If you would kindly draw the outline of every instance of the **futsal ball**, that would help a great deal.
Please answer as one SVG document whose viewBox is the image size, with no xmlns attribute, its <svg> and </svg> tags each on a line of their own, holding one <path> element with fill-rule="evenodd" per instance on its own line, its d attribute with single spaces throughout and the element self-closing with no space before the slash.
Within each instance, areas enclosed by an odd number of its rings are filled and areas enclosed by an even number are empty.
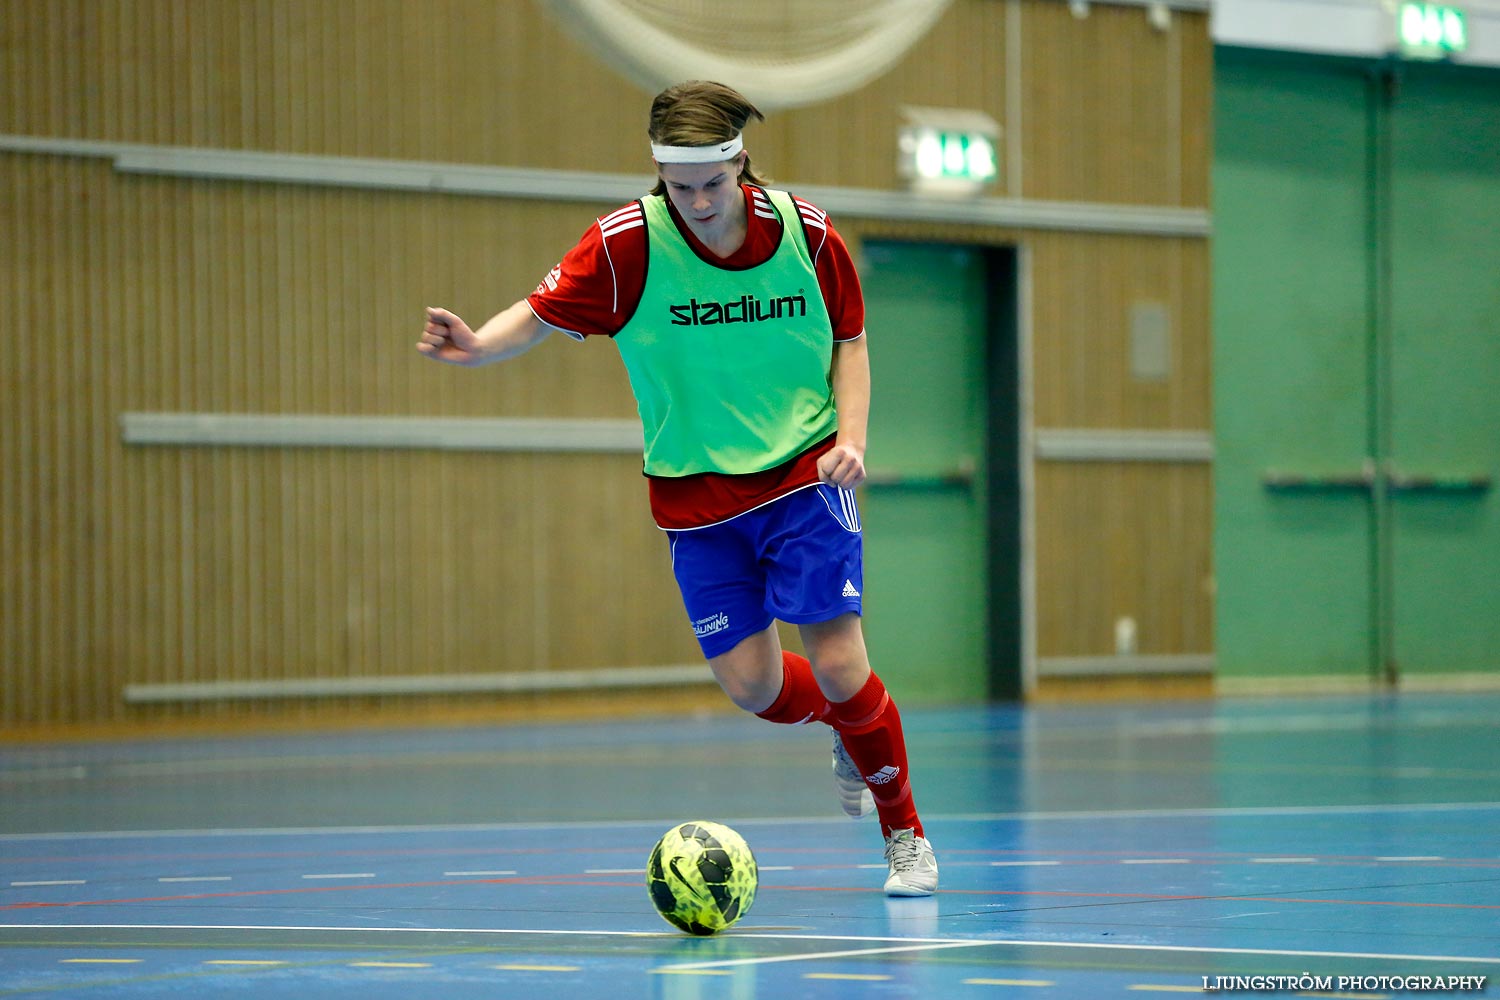
<svg viewBox="0 0 1500 1000">
<path fill-rule="evenodd" d="M 711 935 L 729 927 L 745 915 L 753 905 L 758 885 L 758 867 L 750 848 L 735 830 L 712 821 L 685 822 L 667 831 L 652 849 L 647 866 L 647 883 L 652 903 L 665 920 L 682 931 L 697 935 Z"/>
</svg>

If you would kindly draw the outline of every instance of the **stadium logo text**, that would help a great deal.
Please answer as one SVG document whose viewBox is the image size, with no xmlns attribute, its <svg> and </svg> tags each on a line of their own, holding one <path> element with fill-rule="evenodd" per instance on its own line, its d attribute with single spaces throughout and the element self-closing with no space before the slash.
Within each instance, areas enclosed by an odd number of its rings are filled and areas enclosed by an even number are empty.
<svg viewBox="0 0 1500 1000">
<path fill-rule="evenodd" d="M 686 304 L 668 305 L 673 325 L 703 326 L 724 324 L 761 322 L 795 316 L 804 318 L 807 314 L 807 301 L 803 294 L 759 299 L 747 294 L 735 300 L 724 302 L 703 301 L 693 298 Z"/>
</svg>

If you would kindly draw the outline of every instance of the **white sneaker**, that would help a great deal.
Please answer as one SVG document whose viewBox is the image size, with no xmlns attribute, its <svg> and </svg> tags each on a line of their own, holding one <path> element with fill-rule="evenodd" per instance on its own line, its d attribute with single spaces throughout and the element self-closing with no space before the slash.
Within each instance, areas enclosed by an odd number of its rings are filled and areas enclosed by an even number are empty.
<svg viewBox="0 0 1500 1000">
<path fill-rule="evenodd" d="M 833 731 L 832 764 L 835 784 L 843 811 L 852 818 L 859 818 L 867 815 L 874 810 L 873 796 L 860 770 L 849 755 L 838 732 Z"/>
<path fill-rule="evenodd" d="M 884 889 L 887 896 L 914 897 L 931 895 L 938 886 L 938 868 L 933 848 L 926 838 L 916 836 L 912 828 L 893 830 L 886 840 L 885 856 L 889 864 L 889 873 Z"/>
</svg>

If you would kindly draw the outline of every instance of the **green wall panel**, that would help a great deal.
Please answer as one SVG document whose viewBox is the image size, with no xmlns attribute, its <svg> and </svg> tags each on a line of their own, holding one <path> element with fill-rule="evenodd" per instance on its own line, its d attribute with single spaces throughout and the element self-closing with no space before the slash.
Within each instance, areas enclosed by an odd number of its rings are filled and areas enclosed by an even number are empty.
<svg viewBox="0 0 1500 1000">
<path fill-rule="evenodd" d="M 1313 476 L 1355 473 L 1370 456 L 1384 458 L 1383 474 L 1434 477 L 1448 484 L 1500 472 L 1500 207 L 1500 73 L 1443 66 L 1381 64 L 1223 49 L 1216 53 L 1214 308 L 1215 346 L 1217 653 L 1222 676 L 1422 674 L 1500 670 L 1500 521 L 1494 489 L 1313 488 L 1272 490 L 1261 481 L 1267 469 Z"/>
<path fill-rule="evenodd" d="M 905 704 L 972 702 L 987 698 L 987 569 L 982 474 L 973 488 L 932 483 L 931 477 L 950 472 L 963 463 L 982 467 L 985 418 L 986 295 L 982 252 L 978 249 L 905 243 L 867 242 L 863 270 L 873 387 L 867 466 L 873 473 L 907 475 L 907 485 L 867 486 L 859 494 L 866 535 L 865 629 L 873 665 Z"/>
<path fill-rule="evenodd" d="M 1455 477 L 1500 473 L 1500 72 L 1464 71 L 1450 67 L 1412 66 L 1404 71 L 1392 113 L 1393 378 L 1392 453 L 1395 464 L 1407 474 Z M 1500 505 L 1493 490 L 1402 491 L 1392 501 L 1394 573 L 1395 660 L 1403 675 L 1500 668 Z"/>
<path fill-rule="evenodd" d="M 1267 470 L 1313 474 L 1357 471 L 1367 451 L 1367 344 L 1371 333 L 1368 282 L 1364 79 L 1346 67 L 1314 66 L 1220 49 L 1216 66 L 1213 279 L 1215 470 L 1216 656 L 1221 676 L 1297 673 L 1362 673 L 1369 668 L 1370 512 L 1368 498 L 1357 490 L 1278 494 L 1261 483 Z"/>
</svg>

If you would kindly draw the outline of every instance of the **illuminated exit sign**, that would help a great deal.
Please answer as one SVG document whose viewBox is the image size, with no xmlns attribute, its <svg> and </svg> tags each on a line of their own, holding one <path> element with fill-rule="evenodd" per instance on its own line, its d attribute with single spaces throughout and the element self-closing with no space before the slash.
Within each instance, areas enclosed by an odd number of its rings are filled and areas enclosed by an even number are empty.
<svg viewBox="0 0 1500 1000">
<path fill-rule="evenodd" d="M 904 107 L 902 111 L 905 119 L 898 133 L 898 170 L 913 191 L 926 194 L 967 195 L 977 194 L 997 180 L 999 173 L 998 146 L 1000 127 L 992 118 L 978 111 L 955 109 Z"/>
<path fill-rule="evenodd" d="M 1467 48 L 1468 39 L 1465 15 L 1459 8 L 1428 3 L 1402 2 L 1397 11 L 1397 36 L 1401 54 L 1410 58 L 1441 59 L 1464 52 Z"/>
<path fill-rule="evenodd" d="M 910 136 L 912 170 L 916 176 L 926 180 L 963 180 L 984 184 L 994 179 L 998 173 L 993 140 L 982 134 L 918 128 Z"/>
</svg>

